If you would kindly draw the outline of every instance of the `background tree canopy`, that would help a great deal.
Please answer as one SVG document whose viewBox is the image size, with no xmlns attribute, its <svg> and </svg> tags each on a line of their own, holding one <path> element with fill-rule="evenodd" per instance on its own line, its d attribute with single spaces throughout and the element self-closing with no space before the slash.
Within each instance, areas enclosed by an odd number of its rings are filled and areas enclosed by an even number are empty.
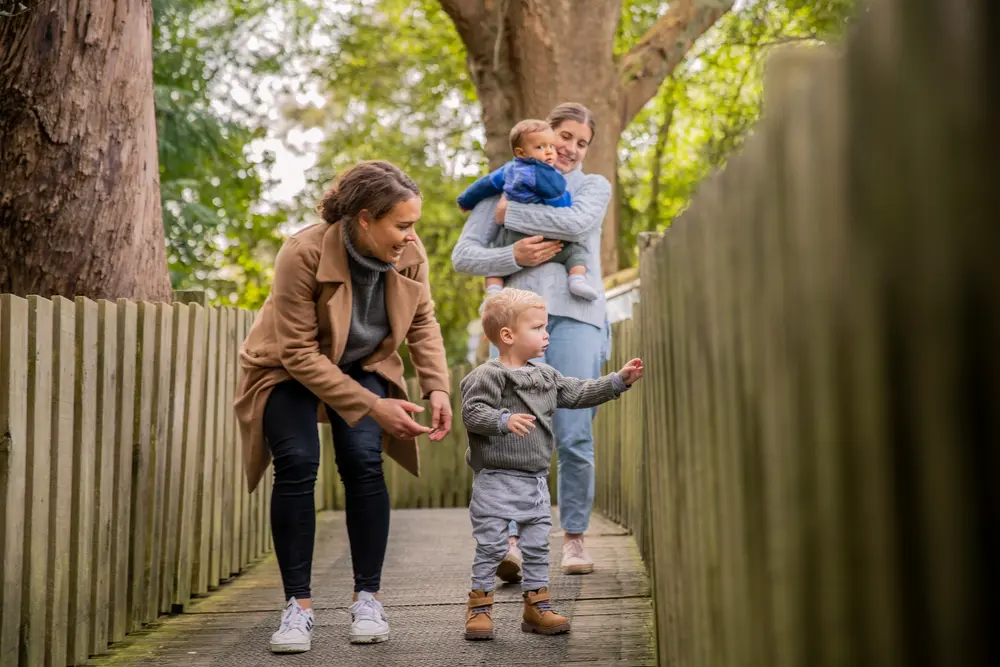
<svg viewBox="0 0 1000 667">
<path fill-rule="evenodd" d="M 465 47 L 438 0 L 340 0 L 334 4 L 311 0 L 253 1 L 161 0 L 155 1 L 154 66 L 163 206 L 171 274 L 175 287 L 205 285 L 216 300 L 255 308 L 265 299 L 273 257 L 285 233 L 316 219 L 312 209 L 336 173 L 361 159 L 389 159 L 410 174 L 422 189 L 425 209 L 418 231 L 430 254 L 435 301 L 452 361 L 465 356 L 468 322 L 476 316 L 483 281 L 453 272 L 449 257 L 465 219 L 454 202 L 461 190 L 487 168 L 480 108 L 466 62 Z M 855 8 L 854 0 L 753 0 L 739 3 L 704 34 L 623 134 L 618 149 L 620 236 L 618 253 L 622 267 L 635 265 L 635 239 L 638 232 L 665 228 L 686 207 L 700 180 L 736 150 L 759 116 L 763 58 L 770 46 L 791 41 L 818 41 L 838 37 Z M 278 204 L 265 198 L 275 176 L 272 156 L 258 148 L 266 136 L 317 156 L 304 188 L 291 203 Z M 616 37 L 616 54 L 625 54 L 665 12 L 669 3 L 625 0 Z M 289 142 L 291 135 L 313 141 Z"/>
<path fill-rule="evenodd" d="M 296 8 L 297 3 L 190 0 L 154 0 L 154 91 L 156 108 L 163 214 L 167 237 L 169 270 L 175 289 L 196 286 L 205 287 L 215 301 L 256 308 L 266 299 L 270 265 L 281 242 L 280 228 L 290 212 L 261 199 L 270 183 L 268 168 L 274 159 L 268 154 L 254 158 L 251 143 L 265 136 L 269 115 L 262 109 L 261 86 L 266 77 L 281 74 L 288 62 L 278 43 L 284 38 L 294 41 L 292 30 L 275 31 L 275 17 Z"/>
</svg>

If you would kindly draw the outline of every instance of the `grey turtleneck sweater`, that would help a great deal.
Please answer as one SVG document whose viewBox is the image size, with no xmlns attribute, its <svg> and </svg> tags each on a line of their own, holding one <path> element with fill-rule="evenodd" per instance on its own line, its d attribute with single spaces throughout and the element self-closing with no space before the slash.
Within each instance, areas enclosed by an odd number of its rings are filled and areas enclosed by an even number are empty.
<svg viewBox="0 0 1000 667">
<path fill-rule="evenodd" d="M 392 264 L 361 255 L 352 244 L 345 226 L 343 238 L 349 257 L 349 264 L 353 290 L 352 313 L 346 346 L 338 364 L 342 368 L 365 358 L 374 352 L 385 338 L 391 333 L 385 302 L 385 273 L 393 268 Z"/>
<path fill-rule="evenodd" d="M 510 369 L 494 359 L 483 364 L 472 371 L 461 381 L 463 422 L 468 432 L 469 446 L 466 456 L 467 463 L 477 472 L 483 469 L 515 470 L 538 475 L 547 474 L 555 443 L 552 419 L 557 408 L 581 409 L 594 407 L 617 398 L 628 388 L 619 373 L 615 372 L 598 379 L 586 380 L 563 376 L 551 366 L 532 361 L 522 368 Z M 506 427 L 510 415 L 519 413 L 536 416 L 535 427 L 525 436 L 516 436 Z"/>
</svg>

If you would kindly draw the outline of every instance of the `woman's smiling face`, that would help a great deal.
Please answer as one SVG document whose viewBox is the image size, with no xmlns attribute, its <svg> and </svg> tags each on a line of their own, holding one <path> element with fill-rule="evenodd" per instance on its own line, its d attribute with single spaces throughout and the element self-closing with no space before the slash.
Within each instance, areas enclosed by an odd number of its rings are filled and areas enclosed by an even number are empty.
<svg viewBox="0 0 1000 667">
<path fill-rule="evenodd" d="M 590 127 L 586 124 L 573 120 L 566 120 L 553 128 L 556 135 L 555 145 L 557 154 L 555 166 L 563 173 L 568 173 L 578 166 L 583 160 L 586 154 L 593 136 Z"/>
<path fill-rule="evenodd" d="M 380 218 L 370 221 L 368 211 L 363 211 L 359 217 L 360 237 L 357 242 L 364 253 L 387 263 L 394 263 L 398 261 L 407 245 L 416 241 L 415 226 L 421 215 L 422 201 L 420 197 L 414 196 L 395 204 L 389 212 Z"/>
</svg>

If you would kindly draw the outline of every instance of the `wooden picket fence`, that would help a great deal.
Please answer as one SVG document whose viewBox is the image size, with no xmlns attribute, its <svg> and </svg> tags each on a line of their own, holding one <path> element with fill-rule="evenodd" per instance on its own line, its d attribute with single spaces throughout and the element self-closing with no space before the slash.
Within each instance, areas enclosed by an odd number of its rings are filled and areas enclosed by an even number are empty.
<svg viewBox="0 0 1000 667">
<path fill-rule="evenodd" d="M 681 666 L 1000 665 L 990 619 L 997 557 L 997 437 L 1000 425 L 1000 277 L 996 264 L 995 155 L 985 141 L 997 116 L 994 78 L 985 58 L 985 2 L 875 0 L 845 52 L 799 47 L 774 55 L 765 82 L 765 115 L 739 155 L 701 186 L 689 210 L 640 254 L 641 300 L 634 319 L 616 324 L 613 367 L 638 353 L 648 372 L 634 393 L 598 412 L 597 505 L 634 530 L 652 575 L 660 665 Z"/>
<path fill-rule="evenodd" d="M 650 378 L 644 378 L 616 401 L 606 404 L 598 409 L 594 425 L 595 469 L 595 507 L 606 516 L 630 529 L 647 565 L 651 562 L 651 554 L 648 550 L 649 526 L 649 509 L 647 491 L 647 455 L 645 430 L 646 420 L 644 394 L 650 382 Z M 637 317 L 634 313 L 633 317 L 612 324 L 612 354 L 604 368 L 605 373 L 621 369 L 630 359 L 643 356 Z M 640 312 L 641 305 L 633 304 L 633 313 Z"/>
<path fill-rule="evenodd" d="M 181 610 L 193 597 L 210 591 L 271 549 L 269 510 L 273 478 L 268 474 L 252 495 L 247 492 L 232 404 L 238 375 L 238 348 L 256 316 L 251 311 L 203 306 L 203 293 L 179 293 L 173 304 L 0 295 L 0 533 L 4 588 L 0 594 L 0 665 L 69 665 L 78 664 L 164 613 Z M 422 474 L 419 480 L 390 462 L 385 467 L 393 508 L 467 506 L 472 474 L 465 462 L 465 436 L 459 418 L 451 435 L 439 444 L 422 439 Z M 322 446 L 316 509 L 343 509 L 343 488 L 338 478 L 328 425 L 320 427 Z M 456 388 L 466 369 L 453 369 Z M 421 395 L 414 382 L 412 396 Z"/>
<path fill-rule="evenodd" d="M 0 599 L 0 665 L 76 665 L 161 614 L 180 609 L 195 595 L 208 592 L 271 548 L 267 509 L 271 486 L 269 480 L 248 496 L 240 462 L 232 404 L 237 375 L 237 346 L 252 322 L 253 313 L 231 308 L 206 308 L 197 304 L 134 303 L 2 295 L 0 299 L 0 430 L 4 435 L 0 463 L 0 549 L 3 556 L 3 590 Z"/>
</svg>

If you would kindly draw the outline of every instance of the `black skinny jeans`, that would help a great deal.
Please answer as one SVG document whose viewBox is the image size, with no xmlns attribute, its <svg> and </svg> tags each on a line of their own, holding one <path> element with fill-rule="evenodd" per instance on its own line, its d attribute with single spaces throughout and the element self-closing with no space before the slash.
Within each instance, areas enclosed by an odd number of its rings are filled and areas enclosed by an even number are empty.
<svg viewBox="0 0 1000 667">
<path fill-rule="evenodd" d="M 271 505 L 272 534 L 286 598 L 311 598 L 310 583 L 316 529 L 314 495 L 320 456 L 320 445 L 316 420 L 317 398 L 300 382 L 289 380 L 274 387 L 265 408 L 263 423 L 264 432 L 274 463 L 274 482 Z M 326 406 L 332 429 L 336 461 L 345 490 L 346 516 L 356 591 L 378 592 L 388 536 L 390 507 L 382 466 L 382 428 L 370 417 L 364 417 L 353 429 L 330 407 Z M 346 372 L 363 386 L 380 397 L 387 396 L 387 382 L 376 374 L 357 369 Z"/>
</svg>

